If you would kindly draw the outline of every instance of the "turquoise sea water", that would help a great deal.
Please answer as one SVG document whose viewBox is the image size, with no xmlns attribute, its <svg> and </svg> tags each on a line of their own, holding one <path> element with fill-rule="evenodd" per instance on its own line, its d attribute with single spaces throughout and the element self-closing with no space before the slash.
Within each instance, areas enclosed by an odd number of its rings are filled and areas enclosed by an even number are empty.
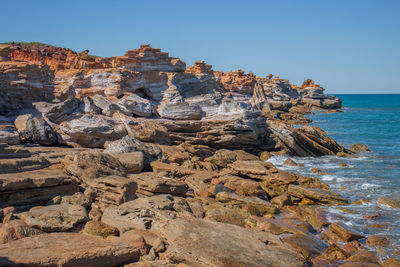
<svg viewBox="0 0 400 267">
<path fill-rule="evenodd" d="M 367 199 L 371 202 L 361 205 L 350 205 L 345 207 L 353 212 L 352 214 L 346 213 L 336 207 L 329 208 L 331 219 L 344 222 L 366 235 L 375 234 L 384 234 L 389 236 L 392 242 L 391 246 L 384 247 L 382 257 L 393 256 L 399 258 L 400 246 L 400 209 L 394 209 L 377 203 L 378 197 L 385 196 L 400 198 L 400 94 L 395 95 L 337 95 L 343 100 L 344 112 L 328 114 L 318 113 L 309 116 L 313 121 L 312 125 L 318 126 L 327 132 L 329 136 L 333 138 L 344 146 L 348 147 L 357 142 L 367 145 L 373 151 L 361 154 L 356 158 L 340 158 L 333 156 L 327 156 L 319 158 L 294 158 L 298 163 L 303 163 L 305 167 L 290 167 L 283 165 L 284 157 L 276 157 L 270 160 L 280 168 L 296 172 L 300 174 L 316 177 L 330 185 L 332 189 L 347 197 L 351 201 L 361 199 Z M 327 171 L 328 175 L 317 175 L 310 172 L 311 168 L 318 168 Z M 365 214 L 381 214 L 382 218 L 374 219 L 362 219 Z M 342 162 L 348 164 L 348 168 L 338 166 Z M 382 228 L 370 227 L 374 224 L 380 224 Z"/>
</svg>

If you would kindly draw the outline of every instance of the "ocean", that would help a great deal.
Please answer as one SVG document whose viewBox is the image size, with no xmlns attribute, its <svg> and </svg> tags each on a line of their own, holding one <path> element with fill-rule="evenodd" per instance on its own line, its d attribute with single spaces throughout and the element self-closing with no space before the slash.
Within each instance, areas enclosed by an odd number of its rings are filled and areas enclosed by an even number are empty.
<svg viewBox="0 0 400 267">
<path fill-rule="evenodd" d="M 361 205 L 353 204 L 346 206 L 328 208 L 331 220 L 343 222 L 367 236 L 373 234 L 385 234 L 391 239 L 391 245 L 376 251 L 384 259 L 390 256 L 400 259 L 400 210 L 376 203 L 379 196 L 386 196 L 400 199 L 400 94 L 387 94 L 349 95 L 337 95 L 343 100 L 344 112 L 338 113 L 325 114 L 318 112 L 308 117 L 314 121 L 311 125 L 319 127 L 327 132 L 329 136 L 346 147 L 350 147 L 353 143 L 361 143 L 367 145 L 372 151 L 359 154 L 357 158 L 341 158 L 334 156 L 326 156 L 318 158 L 293 158 L 296 162 L 304 164 L 304 167 L 290 167 L 282 164 L 287 157 L 276 156 L 270 159 L 278 168 L 318 178 L 328 184 L 335 191 L 346 197 L 351 201 L 362 199 L 369 201 Z M 318 175 L 310 172 L 311 168 L 318 168 L 326 171 L 327 175 Z M 369 219 L 363 219 L 363 215 L 380 214 L 381 218 Z M 340 167 L 339 163 L 346 163 L 349 167 Z"/>
</svg>

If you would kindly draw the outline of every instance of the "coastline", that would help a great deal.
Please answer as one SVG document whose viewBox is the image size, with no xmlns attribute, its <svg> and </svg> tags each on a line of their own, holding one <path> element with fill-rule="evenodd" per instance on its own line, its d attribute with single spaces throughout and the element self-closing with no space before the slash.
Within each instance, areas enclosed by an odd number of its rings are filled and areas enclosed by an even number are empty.
<svg viewBox="0 0 400 267">
<path fill-rule="evenodd" d="M 309 79 L 300 86 L 290 84 L 288 80 L 268 75 L 264 78 L 238 71 L 224 73 L 199 60 L 187 69 L 184 62 L 148 45 L 129 51 L 123 56 L 108 58 L 91 58 L 86 51 L 81 53 L 54 47 L 17 46 L 0 47 L 0 79 L 2 83 L 0 151 L 2 204 L 0 263 L 40 264 L 45 255 L 58 264 L 78 260 L 79 264 L 97 264 L 106 259 L 110 266 L 129 264 L 124 266 L 156 266 L 164 263 L 171 266 L 324 266 L 393 266 L 395 259 L 378 258 L 376 247 L 387 245 L 387 237 L 380 235 L 367 236 L 343 224 L 343 220 L 329 217 L 329 206 L 343 205 L 345 213 L 350 200 L 331 190 L 321 177 L 296 173 L 303 159 L 326 157 L 356 160 L 357 154 L 369 148 L 361 145 L 345 148 L 319 128 L 311 126 L 307 115 L 317 109 L 323 112 L 339 112 L 342 104 L 339 98 L 326 95 L 323 88 Z M 69 249 L 64 255 L 60 252 L 81 242 L 83 246 L 77 256 Z M 38 255 L 31 254 L 37 243 L 46 248 Z M 298 157 L 285 163 L 275 160 L 283 156 Z M 106 249 L 113 249 L 113 255 L 107 254 Z M 326 171 L 322 166 L 316 173 Z M 49 91 L 56 99 L 49 99 Z M 49 253 L 55 247 L 57 253 Z"/>
</svg>

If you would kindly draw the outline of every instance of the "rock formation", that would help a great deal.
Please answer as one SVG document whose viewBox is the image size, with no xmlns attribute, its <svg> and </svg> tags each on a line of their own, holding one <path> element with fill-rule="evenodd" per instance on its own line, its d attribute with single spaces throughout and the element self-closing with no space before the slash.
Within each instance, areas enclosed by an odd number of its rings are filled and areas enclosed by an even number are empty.
<svg viewBox="0 0 400 267">
<path fill-rule="evenodd" d="M 359 145 L 348 151 L 317 127 L 305 126 L 296 129 L 293 124 L 310 122 L 302 115 L 311 113 L 314 108 L 322 109 L 341 108 L 340 99 L 323 94 L 323 88 L 308 79 L 299 87 L 272 75 L 261 78 L 241 70 L 228 72 L 214 71 L 210 65 L 198 60 L 189 69 L 184 62 L 148 45 L 129 51 L 123 56 L 105 58 L 90 56 L 87 50 L 79 53 L 67 49 L 41 44 L 12 44 L 0 46 L 0 223 L 0 265 L 55 266 L 192 266 L 316 266 L 380 262 L 375 255 L 360 246 L 349 252 L 344 249 L 363 237 L 354 230 L 328 221 L 322 205 L 347 205 L 348 201 L 319 180 L 280 170 L 265 160 L 275 153 L 300 156 L 347 155 L 367 149 Z"/>
</svg>

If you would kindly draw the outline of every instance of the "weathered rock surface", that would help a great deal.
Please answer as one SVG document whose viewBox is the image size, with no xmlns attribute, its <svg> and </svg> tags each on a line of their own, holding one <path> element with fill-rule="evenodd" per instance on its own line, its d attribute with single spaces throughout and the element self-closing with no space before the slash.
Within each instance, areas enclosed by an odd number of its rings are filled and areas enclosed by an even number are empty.
<svg viewBox="0 0 400 267">
<path fill-rule="evenodd" d="M 333 205 L 344 205 L 348 204 L 348 201 L 336 193 L 322 189 L 314 188 L 308 188 L 301 186 L 293 185 L 289 185 L 288 189 L 288 193 L 296 197 L 309 199 L 317 203 Z"/>
<path fill-rule="evenodd" d="M 73 229 L 88 220 L 86 208 L 78 205 L 62 204 L 59 205 L 53 205 L 42 207 L 37 207 L 33 208 L 29 211 L 18 214 L 18 217 L 30 226 L 47 232 L 60 231 L 68 231 Z"/>
<path fill-rule="evenodd" d="M 140 255 L 139 251 L 135 246 L 122 242 L 106 240 L 102 238 L 89 235 L 74 233 L 51 233 L 26 238 L 0 245 L 0 265 L 5 266 L 13 266 L 17 265 L 30 266 L 111 266 L 116 266 L 137 261 Z"/>
<path fill-rule="evenodd" d="M 43 145 L 51 145 L 57 142 L 57 138 L 53 130 L 49 124 L 41 117 L 36 117 L 30 114 L 25 114 L 27 115 L 22 115 L 17 117 L 15 121 L 15 126 L 18 131 L 20 135 L 21 141 L 31 143 L 37 143 Z"/>
<path fill-rule="evenodd" d="M 67 155 L 62 162 L 64 170 L 68 173 L 76 177 L 83 182 L 90 183 L 94 179 L 100 177 L 111 175 L 126 176 L 126 169 L 117 159 L 110 155 L 105 153 L 98 152 L 84 151 L 85 152 L 78 153 L 74 155 Z"/>
<path fill-rule="evenodd" d="M 175 180 L 170 178 L 166 178 L 152 172 L 144 172 L 139 174 L 134 174 L 128 175 L 128 178 L 138 184 L 138 193 L 142 193 L 142 194 L 150 196 L 156 194 L 168 194 L 180 196 L 184 196 L 187 191 L 187 187 L 185 183 L 181 181 Z"/>
<path fill-rule="evenodd" d="M 166 254 L 168 258 L 174 262 L 198 266 L 303 266 L 305 261 L 302 257 L 283 245 L 281 241 L 276 236 L 265 233 L 257 232 L 232 225 L 195 219 L 178 219 L 168 223 L 162 231 L 162 236 L 166 239 L 169 244 Z M 191 238 L 187 238 L 188 232 Z"/>
<path fill-rule="evenodd" d="M 0 181 L 0 187 L 1 197 L 0 207 L 13 206 L 22 207 L 30 207 L 37 205 L 44 204 L 55 196 L 73 194 L 78 190 L 73 180 L 58 169 L 53 167 L 44 168 L 44 169 L 13 173 L 1 174 Z"/>
<path fill-rule="evenodd" d="M 397 208 L 400 209 L 400 200 L 398 199 L 391 198 L 387 197 L 379 197 L 378 199 L 378 203 L 384 205 L 389 206 L 393 208 Z"/>
<path fill-rule="evenodd" d="M 29 226 L 24 222 L 20 220 L 11 220 L 10 222 L 4 223 L 0 226 L 0 244 L 6 243 L 11 241 L 20 239 L 26 237 L 32 236 L 44 233 L 43 231 L 36 229 L 33 228 Z"/>
<path fill-rule="evenodd" d="M 118 228 L 121 233 L 134 229 L 148 229 L 152 228 L 154 223 L 164 223 L 168 220 L 175 218 L 177 215 L 176 209 L 179 207 L 173 207 L 176 203 L 173 197 L 165 195 L 159 195 L 145 198 L 140 198 L 124 203 L 119 206 L 111 206 L 105 209 L 101 221 L 106 224 Z M 187 211 L 191 211 L 186 202 L 186 207 Z"/>
<path fill-rule="evenodd" d="M 118 140 L 126 135 L 126 130 L 122 123 L 102 115 L 85 114 L 82 117 L 68 121 L 63 121 L 56 130 L 59 135 L 59 142 L 62 144 L 66 144 L 75 147 L 79 147 L 102 148 L 106 141 Z"/>
<path fill-rule="evenodd" d="M 137 188 L 137 184 L 129 179 L 121 176 L 111 175 L 113 176 L 107 176 L 94 179 L 88 183 L 84 194 L 90 199 L 104 204 L 109 204 L 118 205 L 131 200 L 135 199 L 135 193 Z"/>
</svg>

